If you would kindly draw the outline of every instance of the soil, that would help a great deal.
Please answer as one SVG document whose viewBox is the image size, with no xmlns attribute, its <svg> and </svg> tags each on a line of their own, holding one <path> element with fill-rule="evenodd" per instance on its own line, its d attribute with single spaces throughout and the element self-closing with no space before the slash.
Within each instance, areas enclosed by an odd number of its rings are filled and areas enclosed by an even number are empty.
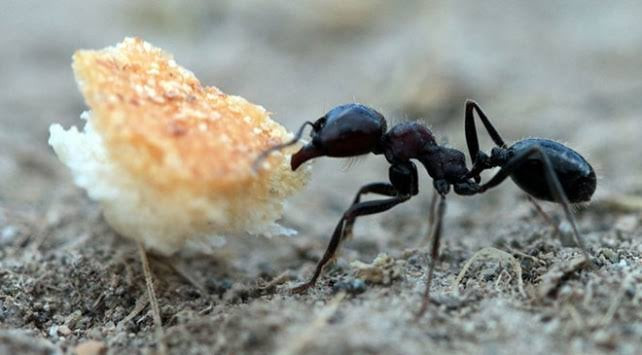
<svg viewBox="0 0 642 355">
<path fill-rule="evenodd" d="M 299 231 L 299 236 L 276 238 L 224 236 L 206 245 L 194 243 L 172 257 L 150 256 L 164 329 L 162 341 L 170 354 L 231 353 L 481 353 L 504 354 L 598 353 L 639 354 L 642 344 L 642 165 L 639 158 L 642 135 L 642 27 L 642 2 L 567 1 L 563 3 L 445 2 L 331 1 L 311 3 L 232 1 L 186 6 L 178 2 L 126 1 L 10 2 L 3 6 L 1 29 L 0 104 L 0 354 L 119 353 L 157 353 L 159 348 L 135 244 L 116 235 L 101 217 L 100 207 L 74 186 L 71 176 L 47 145 L 49 124 L 80 125 L 78 117 L 85 107 L 70 70 L 70 56 L 77 48 L 99 48 L 119 42 L 125 36 L 137 35 L 173 53 L 179 63 L 193 70 L 201 81 L 263 105 L 292 130 L 303 121 L 318 117 L 334 105 L 357 100 L 379 108 L 392 123 L 416 119 L 430 126 L 442 141 L 466 152 L 463 128 L 463 102 L 467 97 L 479 101 L 507 142 L 529 136 L 551 137 L 572 146 L 593 164 L 600 178 L 592 203 L 575 208 L 575 216 L 596 267 L 585 267 L 559 205 L 544 204 L 560 232 L 542 219 L 520 190 L 509 181 L 483 195 L 468 198 L 449 194 L 442 245 L 427 313 L 417 321 L 414 316 L 420 306 L 429 254 L 425 242 L 432 181 L 422 172 L 420 196 L 388 212 L 356 221 L 354 238 L 344 246 L 339 260 L 325 272 L 317 287 L 304 295 L 290 295 L 288 289 L 309 277 L 338 219 L 362 184 L 387 179 L 387 164 L 379 157 L 368 157 L 344 170 L 345 161 L 328 159 L 316 161 L 309 186 L 289 202 L 282 223 Z M 491 141 L 483 138 L 482 148 L 490 151 Z"/>
</svg>

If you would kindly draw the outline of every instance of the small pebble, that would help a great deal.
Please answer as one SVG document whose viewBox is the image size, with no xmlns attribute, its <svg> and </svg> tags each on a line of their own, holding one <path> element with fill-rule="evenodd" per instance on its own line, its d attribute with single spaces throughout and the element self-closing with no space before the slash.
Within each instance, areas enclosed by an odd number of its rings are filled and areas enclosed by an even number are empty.
<svg viewBox="0 0 642 355">
<path fill-rule="evenodd" d="M 62 325 L 58 327 L 57 331 L 59 335 L 66 336 L 70 335 L 72 333 L 71 329 L 67 326 L 66 325 Z"/>
<path fill-rule="evenodd" d="M 496 264 L 495 266 L 491 267 L 481 270 L 480 275 L 482 280 L 486 281 L 486 282 L 494 280 L 499 273 L 499 268 Z"/>
<path fill-rule="evenodd" d="M 0 233 L 0 244 L 8 243 L 12 241 L 14 237 L 18 234 L 18 229 L 14 226 L 10 225 L 3 228 Z"/>
<path fill-rule="evenodd" d="M 87 336 L 90 338 L 99 339 L 97 338 L 102 338 L 103 335 L 100 329 L 96 328 L 92 328 L 87 332 Z"/>
<path fill-rule="evenodd" d="M 84 342 L 77 345 L 74 351 L 79 355 L 100 355 L 105 354 L 107 349 L 105 344 L 102 342 L 93 340 L 89 340 Z"/>
<path fill-rule="evenodd" d="M 618 260 L 618 256 L 612 249 L 608 248 L 604 248 L 599 251 L 599 254 L 605 257 L 608 261 L 612 263 L 616 263 Z"/>
<path fill-rule="evenodd" d="M 401 277 L 403 261 L 398 262 L 393 258 L 384 253 L 380 253 L 370 265 L 359 261 L 353 261 L 350 265 L 353 270 L 354 276 L 370 283 L 377 284 L 390 285 L 392 281 Z"/>
<path fill-rule="evenodd" d="M 53 325 L 49 328 L 48 335 L 51 337 L 57 337 L 58 335 L 58 326 L 54 325 Z"/>
<path fill-rule="evenodd" d="M 65 320 L 65 322 L 68 326 L 73 327 L 74 327 L 77 322 L 82 318 L 82 312 L 78 309 L 74 311 L 70 315 L 69 314 Z"/>
<path fill-rule="evenodd" d="M 335 283 L 332 287 L 333 293 L 337 293 L 343 291 L 347 293 L 352 295 L 356 295 L 365 292 L 367 287 L 365 282 L 360 279 L 354 279 L 350 281 L 339 281 Z"/>
<path fill-rule="evenodd" d="M 560 241 L 564 247 L 575 247 L 576 245 L 573 232 L 572 226 L 568 221 L 564 221 L 559 225 L 558 229 L 560 233 Z"/>
<path fill-rule="evenodd" d="M 614 336 L 605 330 L 599 330 L 595 332 L 594 336 L 594 340 L 598 345 L 603 346 L 609 348 L 613 348 L 615 340 Z"/>
</svg>

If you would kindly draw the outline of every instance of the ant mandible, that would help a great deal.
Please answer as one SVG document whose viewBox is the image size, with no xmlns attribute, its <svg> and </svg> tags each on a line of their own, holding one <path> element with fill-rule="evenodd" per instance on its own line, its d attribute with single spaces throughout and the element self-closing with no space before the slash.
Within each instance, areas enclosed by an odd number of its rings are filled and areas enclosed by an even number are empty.
<svg viewBox="0 0 642 355">
<path fill-rule="evenodd" d="M 538 138 L 523 139 L 508 147 L 477 103 L 467 99 L 465 107 L 465 136 L 473 165 L 470 170 L 466 166 L 464 152 L 437 144 L 431 130 L 416 122 L 400 123 L 388 130 L 384 116 L 375 110 L 362 104 L 352 103 L 336 107 L 314 122 L 305 122 L 291 141 L 271 148 L 258 157 L 254 165 L 256 171 L 260 162 L 273 152 L 294 144 L 299 141 L 307 124 L 312 127 L 311 140 L 291 157 L 291 169 L 295 170 L 307 161 L 321 156 L 334 157 L 352 157 L 370 153 L 377 155 L 383 154 L 389 163 L 389 182 L 372 183 L 362 186 L 336 226 L 326 250 L 309 281 L 291 290 L 295 293 L 301 293 L 314 286 L 324 267 L 334 256 L 342 240 L 351 235 L 354 222 L 357 217 L 386 211 L 418 194 L 418 180 L 417 167 L 411 160 L 419 161 L 432 179 L 435 192 L 439 199 L 436 215 L 434 209 L 436 204 L 434 198 L 430 216 L 437 216 L 432 229 L 431 263 L 428 271 L 424 299 L 419 315 L 423 314 L 428 305 L 434 268 L 437 260 L 447 194 L 452 186 L 455 193 L 461 195 L 471 195 L 478 194 L 498 185 L 509 177 L 530 196 L 540 200 L 552 201 L 561 204 L 572 227 L 576 244 L 581 248 L 586 260 L 590 260 L 582 241 L 569 207 L 570 203 L 590 201 L 596 187 L 596 176 L 592 167 L 581 155 L 565 145 L 548 139 Z M 495 144 L 490 156 L 480 151 L 475 123 L 475 111 Z M 481 184 L 480 172 L 499 166 L 499 171 L 486 183 Z M 390 198 L 360 202 L 361 196 L 368 193 L 379 194 Z"/>
</svg>

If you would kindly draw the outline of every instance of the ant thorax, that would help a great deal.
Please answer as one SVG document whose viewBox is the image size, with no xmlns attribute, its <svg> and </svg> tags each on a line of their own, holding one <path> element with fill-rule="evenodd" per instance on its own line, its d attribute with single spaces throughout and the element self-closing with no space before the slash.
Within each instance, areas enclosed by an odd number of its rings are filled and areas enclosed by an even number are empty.
<svg viewBox="0 0 642 355">
<path fill-rule="evenodd" d="M 392 127 L 382 138 L 383 153 L 385 154 L 387 160 L 391 163 L 402 161 L 407 161 L 411 159 L 419 159 L 423 154 L 426 148 L 430 146 L 436 146 L 436 142 L 432 133 L 427 127 L 415 122 L 399 123 Z"/>
<path fill-rule="evenodd" d="M 469 170 L 466 166 L 465 155 L 459 150 L 434 144 L 426 146 L 422 155 L 417 158 L 425 167 L 429 175 L 435 180 L 442 179 L 451 184 L 453 184 L 465 181 Z"/>
</svg>

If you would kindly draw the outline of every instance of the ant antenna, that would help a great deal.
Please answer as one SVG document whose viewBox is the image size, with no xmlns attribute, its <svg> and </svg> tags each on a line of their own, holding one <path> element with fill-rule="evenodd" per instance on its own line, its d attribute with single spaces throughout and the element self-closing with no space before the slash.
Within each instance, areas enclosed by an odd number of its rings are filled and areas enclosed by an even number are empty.
<svg viewBox="0 0 642 355">
<path fill-rule="evenodd" d="M 254 162 L 252 166 L 252 169 L 254 173 L 258 172 L 260 165 L 270 154 L 274 152 L 295 144 L 301 139 L 304 130 L 306 125 L 309 125 L 314 128 L 314 124 L 310 121 L 306 121 L 299 129 L 293 139 L 285 143 L 279 144 L 272 147 L 266 150 L 259 155 Z"/>
</svg>

